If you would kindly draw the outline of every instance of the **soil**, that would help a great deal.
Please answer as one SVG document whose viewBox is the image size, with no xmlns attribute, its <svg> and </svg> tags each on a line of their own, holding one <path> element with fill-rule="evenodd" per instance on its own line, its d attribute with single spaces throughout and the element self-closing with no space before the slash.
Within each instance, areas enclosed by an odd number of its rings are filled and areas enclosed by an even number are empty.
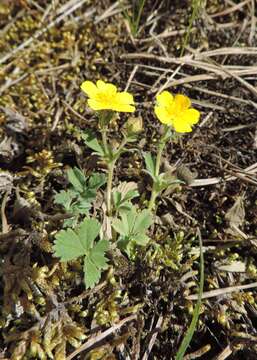
<svg viewBox="0 0 257 360">
<path fill-rule="evenodd" d="M 0 3 L 0 192 L 2 197 L 1 216 L 2 231 L 0 235 L 1 275 L 0 295 L 1 309 L 0 359 L 174 359 L 191 320 L 197 297 L 199 278 L 199 233 L 203 241 L 204 259 L 204 293 L 198 325 L 184 359 L 257 359 L 257 296 L 256 289 L 257 267 L 257 165 L 256 161 L 257 139 L 257 33 L 256 29 L 257 13 L 255 1 L 211 0 L 201 6 L 194 21 L 186 45 L 185 40 L 192 12 L 190 1 L 145 1 L 137 35 L 133 36 L 123 12 L 125 4 L 108 0 L 96 1 L 5 0 Z M 192 133 L 179 136 L 167 148 L 162 166 L 187 183 L 164 192 L 158 199 L 158 208 L 151 231 L 151 240 L 147 248 L 139 248 L 134 260 L 130 261 L 124 254 L 110 262 L 111 268 L 103 274 L 101 281 L 94 290 L 84 290 L 82 262 L 61 263 L 53 255 L 54 234 L 61 229 L 66 214 L 54 201 L 55 193 L 67 187 L 66 169 L 77 166 L 88 175 L 95 171 L 106 172 L 105 166 L 82 143 L 79 129 L 98 131 L 97 116 L 86 106 L 86 98 L 79 88 L 83 81 L 100 79 L 110 82 L 133 93 L 137 104 L 136 116 L 143 117 L 144 130 L 138 142 L 139 152 L 123 154 L 115 170 L 114 186 L 123 181 L 137 183 L 140 194 L 139 206 L 143 206 L 150 197 L 151 181 L 144 171 L 143 151 L 156 152 L 156 146 L 161 130 L 153 111 L 156 93 L 164 87 L 173 93 L 183 93 L 191 98 L 193 106 L 201 112 L 201 120 Z M 112 136 L 118 142 L 127 115 L 120 115 L 113 124 Z M 98 342 L 96 337 L 128 318 L 128 322 Z M 102 193 L 94 204 L 93 214 L 100 214 Z M 82 346 L 91 338 L 93 344 L 87 348 Z M 233 293 L 226 288 L 239 286 Z M 131 13 L 133 1 L 127 3 Z M 253 284 L 248 288 L 239 288 L 247 284 Z M 218 296 L 212 292 L 220 288 Z"/>
</svg>

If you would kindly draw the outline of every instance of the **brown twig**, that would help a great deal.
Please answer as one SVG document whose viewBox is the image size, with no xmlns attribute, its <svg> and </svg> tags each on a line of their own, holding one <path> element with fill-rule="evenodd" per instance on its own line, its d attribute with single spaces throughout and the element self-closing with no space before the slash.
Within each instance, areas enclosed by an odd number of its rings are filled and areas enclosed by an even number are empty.
<svg viewBox="0 0 257 360">
<path fill-rule="evenodd" d="M 221 288 L 205 292 L 202 295 L 202 299 L 205 299 L 218 296 L 222 296 L 230 293 L 248 289 L 255 288 L 257 287 L 257 282 L 252 282 L 254 283 L 243 285 L 233 286 L 229 287 Z M 198 294 L 194 294 L 184 297 L 188 300 L 197 300 L 198 298 Z"/>
<path fill-rule="evenodd" d="M 146 360 L 148 359 L 155 342 L 162 325 L 163 321 L 163 317 L 164 316 L 160 315 L 156 324 L 156 326 L 154 330 L 153 329 L 153 333 L 149 342 L 148 347 L 144 354 L 142 358 L 142 360 Z"/>
<path fill-rule="evenodd" d="M 77 349 L 68 356 L 67 355 L 67 360 L 71 360 L 72 359 L 77 355 L 86 350 L 92 347 L 113 333 L 121 328 L 125 323 L 130 322 L 136 319 L 138 315 L 133 314 L 122 320 L 117 324 L 113 325 L 113 326 L 101 333 L 96 336 L 92 337 L 84 344 Z"/>
</svg>

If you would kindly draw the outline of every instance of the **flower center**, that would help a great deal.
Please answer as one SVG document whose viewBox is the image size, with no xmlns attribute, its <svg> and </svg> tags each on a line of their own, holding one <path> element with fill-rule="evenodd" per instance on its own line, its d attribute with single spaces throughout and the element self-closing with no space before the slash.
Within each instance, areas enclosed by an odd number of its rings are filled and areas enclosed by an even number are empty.
<svg viewBox="0 0 257 360">
<path fill-rule="evenodd" d="M 173 102 L 174 103 L 170 104 L 169 105 L 167 108 L 168 114 L 169 112 L 170 117 L 175 118 L 179 116 L 180 115 L 182 111 L 181 106 L 179 106 Z"/>
<path fill-rule="evenodd" d="M 108 104 L 113 104 L 115 100 L 115 94 L 103 92 L 102 93 L 98 93 L 96 97 L 96 100 L 101 103 L 107 104 L 110 105 Z"/>
</svg>

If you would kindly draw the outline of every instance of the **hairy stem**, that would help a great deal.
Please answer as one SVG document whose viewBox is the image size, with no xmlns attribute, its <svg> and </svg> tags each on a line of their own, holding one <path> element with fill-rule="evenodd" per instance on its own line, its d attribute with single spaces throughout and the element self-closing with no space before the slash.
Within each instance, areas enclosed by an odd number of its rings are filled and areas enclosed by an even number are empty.
<svg viewBox="0 0 257 360">
<path fill-rule="evenodd" d="M 154 208 L 156 197 L 157 199 L 158 193 L 154 188 L 154 186 L 151 193 L 151 195 L 148 205 L 148 209 L 151 210 Z"/>
<path fill-rule="evenodd" d="M 107 130 L 105 126 L 102 130 L 101 128 L 102 141 L 104 149 L 105 155 L 107 156 L 109 152 L 107 140 Z"/>
<path fill-rule="evenodd" d="M 112 211 L 112 184 L 114 171 L 114 167 L 122 152 L 127 142 L 126 136 L 120 144 L 118 149 L 115 153 L 109 152 L 109 159 L 107 160 L 108 170 L 107 188 L 106 193 L 107 214 L 111 217 Z M 103 145 L 105 149 L 106 147 L 108 152 L 107 140 L 105 136 L 105 144 L 104 141 L 104 137 L 103 140 Z M 106 132 L 105 135 L 106 137 Z"/>
<path fill-rule="evenodd" d="M 164 133 L 162 136 L 158 145 L 158 149 L 156 158 L 155 169 L 155 175 L 156 179 L 158 178 L 160 171 L 161 162 L 162 158 L 162 154 L 166 144 L 167 140 L 167 134 L 169 130 L 169 129 L 166 125 Z M 159 180 L 155 180 L 153 184 L 151 195 L 148 205 L 148 209 L 151 210 L 154 208 L 155 202 L 156 199 L 159 193 L 157 189 L 156 190 L 157 181 Z"/>
<path fill-rule="evenodd" d="M 112 210 L 112 203 L 111 199 L 112 193 L 112 183 L 113 179 L 114 167 L 116 161 L 112 161 L 108 163 L 108 173 L 107 186 L 106 197 L 107 209 L 107 213 L 110 217 Z"/>
</svg>

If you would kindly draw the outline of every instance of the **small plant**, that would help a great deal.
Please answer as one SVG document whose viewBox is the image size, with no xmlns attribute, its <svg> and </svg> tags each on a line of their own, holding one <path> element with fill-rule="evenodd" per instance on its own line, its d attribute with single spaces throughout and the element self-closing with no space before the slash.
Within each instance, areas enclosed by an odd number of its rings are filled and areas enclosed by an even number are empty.
<svg viewBox="0 0 257 360">
<path fill-rule="evenodd" d="M 74 169 L 69 169 L 67 173 L 68 178 L 70 186 L 67 190 L 63 190 L 56 194 L 54 199 L 55 203 L 61 205 L 65 210 L 69 214 L 73 215 L 71 219 L 64 220 L 64 227 L 72 226 L 72 227 L 76 226 L 79 220 L 80 216 L 88 215 L 90 208 L 91 210 L 92 203 L 95 199 L 97 190 L 106 183 L 106 179 L 104 174 L 98 173 L 94 173 L 91 177 L 86 177 L 82 171 L 76 167 L 72 168 Z"/>
<path fill-rule="evenodd" d="M 110 216 L 112 211 L 111 202 L 111 195 L 113 175 L 115 165 L 121 154 L 125 151 L 125 147 L 128 142 L 135 141 L 135 134 L 128 131 L 123 131 L 123 139 L 115 150 L 108 142 L 107 136 L 108 130 L 108 126 L 113 116 L 113 111 L 122 112 L 134 112 L 135 109 L 133 96 L 127 92 L 118 92 L 116 87 L 112 84 L 103 82 L 104 81 L 98 80 L 96 85 L 89 81 L 85 81 L 81 86 L 81 89 L 89 96 L 88 103 L 89 107 L 93 110 L 99 111 L 99 124 L 102 140 L 100 144 L 95 135 L 90 132 L 86 132 L 83 134 L 83 138 L 87 146 L 89 147 L 106 162 L 108 169 L 108 175 L 106 196 L 107 212 Z"/>
<path fill-rule="evenodd" d="M 135 245 L 145 246 L 148 242 L 149 238 L 146 233 L 147 230 L 152 223 L 152 216 L 150 211 L 146 209 L 142 211 L 137 211 L 133 206 L 129 211 L 121 213 L 120 218 L 116 218 L 112 223 L 113 228 L 119 235 L 117 243 L 120 249 L 124 250 L 130 258 L 132 258 Z"/>
<path fill-rule="evenodd" d="M 136 142 L 138 135 L 143 129 L 142 118 L 130 116 L 121 128 L 121 136 L 113 138 L 110 126 L 116 112 L 125 113 L 132 113 L 136 110 L 133 96 L 127 92 L 119 92 L 115 85 L 99 80 L 95 84 L 90 81 L 83 82 L 81 88 L 88 97 L 87 104 L 98 116 L 99 133 L 89 130 L 81 131 L 81 136 L 86 146 L 90 148 L 93 154 L 97 155 L 106 166 L 107 170 L 107 183 L 105 191 L 105 204 L 100 218 L 104 219 L 102 227 L 96 218 L 90 218 L 90 210 L 98 189 L 106 183 L 106 178 L 104 174 L 94 173 L 89 177 L 76 167 L 68 171 L 69 186 L 67 190 L 63 190 L 55 195 L 55 202 L 64 207 L 65 211 L 74 216 L 63 224 L 67 229 L 56 233 L 54 246 L 55 256 L 60 257 L 62 261 L 69 261 L 84 256 L 84 275 L 86 287 L 91 288 L 100 281 L 101 271 L 108 268 L 106 255 L 108 250 L 114 253 L 116 247 L 126 254 L 133 262 L 137 254 L 137 246 L 147 246 L 150 239 L 148 231 L 153 222 L 152 212 L 156 209 L 156 200 L 163 190 L 180 181 L 169 174 L 161 171 L 162 153 L 166 145 L 176 133 L 186 133 L 192 131 L 192 126 L 198 122 L 200 115 L 198 111 L 192 108 L 189 98 L 183 95 L 172 96 L 167 90 L 157 96 L 157 102 L 154 110 L 157 117 L 163 125 L 162 134 L 157 145 L 157 153 L 156 157 L 148 151 L 143 154 L 146 166 L 146 171 L 152 179 L 152 188 L 151 195 L 147 208 L 141 209 L 138 204 L 132 204 L 140 194 L 133 183 L 122 183 L 113 189 L 113 181 L 115 166 L 124 152 L 139 151 L 129 145 Z"/>
<path fill-rule="evenodd" d="M 121 214 L 123 212 L 130 211 L 133 207 L 132 203 L 131 202 L 133 199 L 139 196 L 139 192 L 137 190 L 131 189 L 125 192 L 126 193 L 116 190 L 115 189 L 112 193 L 113 203 L 114 210 L 117 215 L 117 213 Z"/>
<path fill-rule="evenodd" d="M 189 24 L 185 35 L 181 50 L 180 56 L 183 56 L 184 51 L 189 42 L 190 33 L 194 22 L 197 18 L 198 17 L 201 10 L 202 9 L 206 6 L 206 0 L 192 0 L 191 3 L 192 12 L 189 20 Z"/>
<path fill-rule="evenodd" d="M 164 126 L 163 133 L 158 144 L 158 149 L 156 158 L 153 158 L 151 154 L 149 153 L 144 154 L 144 157 L 148 174 L 152 177 L 153 183 L 151 196 L 148 207 L 150 210 L 154 207 L 156 199 L 160 192 L 173 184 L 180 182 L 179 180 L 174 180 L 169 174 L 163 173 L 160 174 L 160 169 L 162 154 L 166 144 L 173 135 L 172 130 L 175 130 L 176 133 L 186 133 L 192 131 L 192 125 L 196 124 L 199 120 L 200 114 L 196 109 L 191 108 L 191 102 L 189 98 L 181 94 L 178 94 L 174 97 L 169 91 L 164 91 L 157 96 L 157 103 L 155 106 L 154 110 L 157 117 Z"/>
<path fill-rule="evenodd" d="M 134 37 L 137 35 L 139 29 L 139 25 L 143 10 L 145 4 L 145 0 L 133 0 L 132 3 L 132 10 L 131 8 L 132 15 L 128 10 L 124 10 L 123 13 L 124 16 L 128 22 L 130 27 L 131 32 Z"/>
</svg>

